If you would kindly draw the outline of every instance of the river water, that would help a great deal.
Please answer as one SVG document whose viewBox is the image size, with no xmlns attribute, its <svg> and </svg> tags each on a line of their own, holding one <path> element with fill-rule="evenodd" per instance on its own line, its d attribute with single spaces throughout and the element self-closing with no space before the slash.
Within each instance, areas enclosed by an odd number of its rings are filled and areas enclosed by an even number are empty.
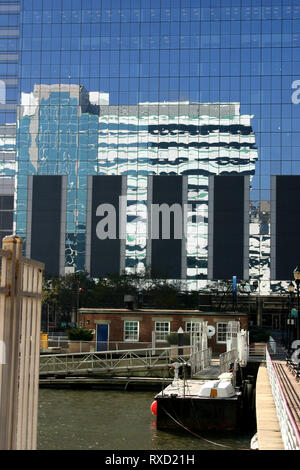
<svg viewBox="0 0 300 470">
<path fill-rule="evenodd" d="M 41 388 L 39 392 L 38 443 L 38 450 L 160 450 L 210 450 L 249 449 L 252 433 L 202 434 L 199 438 L 185 431 L 173 432 L 160 431 L 156 430 L 156 419 L 151 413 L 150 407 L 157 392 L 131 391 L 83 390 L 55 390 Z M 227 447 L 218 446 L 212 443 L 217 443 Z M 213 442 L 206 442 L 205 438 Z"/>
</svg>

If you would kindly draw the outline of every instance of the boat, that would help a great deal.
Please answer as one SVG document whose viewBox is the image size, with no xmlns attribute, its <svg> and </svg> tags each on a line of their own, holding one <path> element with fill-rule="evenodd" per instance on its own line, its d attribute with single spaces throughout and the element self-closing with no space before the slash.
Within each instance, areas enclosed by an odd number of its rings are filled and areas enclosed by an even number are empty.
<svg viewBox="0 0 300 470">
<path fill-rule="evenodd" d="M 227 372 L 220 375 L 218 379 L 210 380 L 201 380 L 199 379 L 183 380 L 176 377 L 171 384 L 155 396 L 155 400 L 151 407 L 152 411 L 156 416 L 157 429 L 168 429 L 185 428 L 192 431 L 208 431 L 213 430 L 228 431 L 237 430 L 242 426 L 243 406 L 243 396 L 241 388 L 233 386 L 233 376 L 232 372 Z"/>
</svg>

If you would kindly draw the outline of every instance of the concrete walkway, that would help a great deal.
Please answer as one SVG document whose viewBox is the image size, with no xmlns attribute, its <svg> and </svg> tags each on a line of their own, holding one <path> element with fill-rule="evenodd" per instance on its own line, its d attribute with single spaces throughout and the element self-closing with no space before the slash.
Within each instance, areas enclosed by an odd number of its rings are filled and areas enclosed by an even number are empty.
<svg viewBox="0 0 300 470">
<path fill-rule="evenodd" d="M 258 448 L 260 450 L 284 450 L 284 447 L 282 439 L 274 401 L 269 380 L 267 368 L 265 364 L 261 364 L 258 372 L 256 386 L 256 412 L 257 426 Z"/>
</svg>

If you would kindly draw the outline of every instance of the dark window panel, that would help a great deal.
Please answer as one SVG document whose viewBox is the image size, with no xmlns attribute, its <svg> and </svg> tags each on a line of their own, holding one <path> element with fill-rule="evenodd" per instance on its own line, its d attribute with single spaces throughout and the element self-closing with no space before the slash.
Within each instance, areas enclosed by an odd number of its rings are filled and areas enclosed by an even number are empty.
<svg viewBox="0 0 300 470">
<path fill-rule="evenodd" d="M 0 209 L 3 210 L 13 210 L 14 206 L 14 197 L 12 196 L 0 196 Z"/>
<path fill-rule="evenodd" d="M 62 186 L 62 176 L 33 176 L 32 201 L 32 214 L 31 237 L 31 258 L 45 263 L 45 271 L 50 274 L 59 275 L 60 244 L 61 226 L 61 208 Z"/>
<path fill-rule="evenodd" d="M 213 275 L 214 279 L 230 279 L 234 276 L 243 280 L 243 258 L 244 252 L 243 248 L 244 240 L 244 176 L 235 176 L 227 175 L 225 176 L 216 176 L 214 179 L 214 206 L 213 229 Z"/>
<path fill-rule="evenodd" d="M 119 237 L 119 198 L 122 194 L 122 176 L 101 176 L 93 176 L 92 203 L 92 219 L 91 242 L 91 262 L 90 275 L 96 277 L 104 277 L 110 274 L 120 274 L 120 268 L 121 245 Z M 100 217 L 96 215 L 97 208 L 102 204 L 110 204 L 115 208 L 116 220 L 116 239 L 109 238 L 100 240 L 96 234 L 97 224 L 107 216 Z M 107 226 L 105 230 L 110 229 Z"/>
<path fill-rule="evenodd" d="M 162 222 L 160 217 L 159 235 L 159 239 L 152 239 L 151 244 L 151 268 L 154 275 L 161 276 L 164 278 L 176 279 L 180 279 L 182 275 L 181 265 L 182 239 L 174 239 L 174 220 L 171 216 L 170 229 L 170 240 L 162 239 Z M 182 177 L 178 176 L 153 176 L 153 183 L 152 204 L 167 204 L 171 206 L 174 204 L 180 204 L 182 208 Z"/>
<path fill-rule="evenodd" d="M 300 214 L 298 202 L 300 199 L 300 176 L 297 175 L 293 176 L 277 176 L 276 181 L 276 280 L 286 280 L 293 279 L 293 271 L 296 266 L 300 267 L 300 245 L 299 241 L 300 225 Z"/>
<path fill-rule="evenodd" d="M 0 229 L 3 230 L 12 230 L 13 226 L 13 212 L 7 211 L 0 211 Z"/>
</svg>

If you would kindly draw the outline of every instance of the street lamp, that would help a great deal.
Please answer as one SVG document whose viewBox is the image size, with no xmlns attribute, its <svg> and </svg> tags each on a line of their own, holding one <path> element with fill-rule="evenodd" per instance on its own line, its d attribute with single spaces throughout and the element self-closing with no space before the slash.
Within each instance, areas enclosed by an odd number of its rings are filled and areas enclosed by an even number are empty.
<svg viewBox="0 0 300 470">
<path fill-rule="evenodd" d="M 256 322 L 257 326 L 261 326 L 261 319 L 262 321 L 261 314 L 261 308 L 259 294 L 256 294 L 256 292 L 258 288 L 259 285 L 258 280 L 254 280 L 252 284 L 252 289 L 255 293 L 256 305 Z"/>
<path fill-rule="evenodd" d="M 288 348 L 290 351 L 290 345 L 291 337 L 290 339 L 291 333 L 291 326 L 293 325 L 294 319 L 292 319 L 292 310 L 291 312 L 293 305 L 293 296 L 295 288 L 295 287 L 292 281 L 291 281 L 288 286 L 289 296 L 288 312 L 287 317 L 287 338 Z"/>
<path fill-rule="evenodd" d="M 240 283 L 240 285 L 239 292 L 244 294 L 245 292 L 246 281 L 245 280 L 241 280 Z M 237 305 L 238 303 L 238 297 L 237 299 Z M 240 308 L 242 307 L 237 307 Z"/>
<path fill-rule="evenodd" d="M 292 280 L 288 286 L 288 290 L 291 295 L 293 293 L 295 288 L 293 283 Z"/>
<path fill-rule="evenodd" d="M 299 329 L 299 294 L 300 276 L 300 272 L 297 265 L 297 267 L 294 270 L 293 275 L 294 273 L 294 278 L 296 283 L 297 289 L 297 317 L 296 321 L 297 325 L 297 338 L 295 339 L 299 339 L 300 338 Z"/>
</svg>

